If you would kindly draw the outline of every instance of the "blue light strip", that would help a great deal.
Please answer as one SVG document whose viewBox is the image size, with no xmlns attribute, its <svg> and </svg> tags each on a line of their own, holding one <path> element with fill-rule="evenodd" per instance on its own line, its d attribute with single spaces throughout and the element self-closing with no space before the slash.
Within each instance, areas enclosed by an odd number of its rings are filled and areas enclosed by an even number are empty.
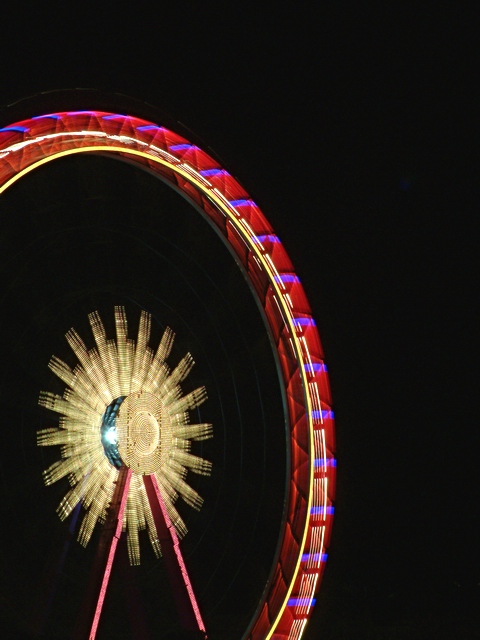
<svg viewBox="0 0 480 640">
<path fill-rule="evenodd" d="M 254 237 L 258 241 L 264 243 L 262 242 L 280 243 L 280 242 L 279 238 L 275 235 L 271 234 L 267 235 L 258 235 Z"/>
<path fill-rule="evenodd" d="M 31 118 L 33 119 L 31 120 L 48 119 L 54 119 L 56 120 L 61 119 L 61 116 L 60 116 L 56 114 L 49 114 L 45 115 L 42 115 Z"/>
<path fill-rule="evenodd" d="M 204 177 L 209 177 L 216 176 L 221 174 L 224 175 L 228 175 L 228 173 L 223 169 L 215 168 L 210 169 L 202 170 L 198 173 Z"/>
<path fill-rule="evenodd" d="M 299 277 L 293 274 L 282 274 L 277 276 L 274 276 L 274 280 L 278 283 L 280 282 L 287 283 L 298 283 L 300 282 Z"/>
<path fill-rule="evenodd" d="M 125 119 L 130 118 L 130 116 L 123 115 L 121 114 L 109 114 L 111 115 L 102 116 L 102 119 L 106 120 Z"/>
<path fill-rule="evenodd" d="M 239 199 L 235 200 L 229 201 L 231 205 L 235 207 L 248 206 L 255 206 L 255 204 L 253 200 L 249 199 Z"/>
<path fill-rule="evenodd" d="M 166 128 L 160 126 L 154 125 L 142 125 L 144 126 L 139 126 L 135 128 L 139 131 L 158 130 L 162 130 Z"/>
<path fill-rule="evenodd" d="M 178 144 L 169 146 L 170 151 L 177 151 L 193 149 L 197 150 L 199 148 L 194 145 L 190 144 Z"/>
<path fill-rule="evenodd" d="M 337 466 L 335 458 L 315 458 L 314 461 L 314 467 L 323 467 L 327 466 L 331 467 L 335 467 Z"/>
<path fill-rule="evenodd" d="M 299 317 L 297 318 L 293 318 L 293 322 L 297 327 L 312 326 L 316 326 L 316 324 L 313 318 L 303 317 Z"/>
<path fill-rule="evenodd" d="M 321 412 L 318 410 L 313 410 L 312 413 L 312 417 L 315 419 L 323 419 L 321 420 L 330 419 L 334 420 L 334 412 L 330 410 L 322 410 Z"/>
<path fill-rule="evenodd" d="M 324 553 L 318 553 L 308 554 L 308 553 L 302 555 L 302 562 L 306 562 L 310 561 L 315 562 L 326 562 L 327 558 L 328 558 L 328 554 Z"/>
<path fill-rule="evenodd" d="M 1 128 L 0 131 L 1 132 L 14 131 L 23 133 L 28 131 L 30 129 L 29 128 L 21 126 L 14 126 L 10 127 Z"/>
<path fill-rule="evenodd" d="M 325 363 L 317 363 L 309 364 L 311 363 L 306 363 L 305 365 L 304 363 L 304 368 L 307 373 L 312 373 L 316 372 L 327 371 L 327 367 Z"/>
<path fill-rule="evenodd" d="M 315 506 L 311 507 L 310 512 L 313 515 L 318 515 L 322 516 L 327 515 L 333 515 L 334 511 L 334 507 L 332 506 L 327 506 L 326 509 L 326 513 L 325 511 L 325 507 L 323 506 Z"/>
<path fill-rule="evenodd" d="M 290 598 L 288 601 L 288 606 L 294 607 L 295 606 L 308 606 L 306 607 L 314 606 L 316 602 L 316 598 Z"/>
</svg>

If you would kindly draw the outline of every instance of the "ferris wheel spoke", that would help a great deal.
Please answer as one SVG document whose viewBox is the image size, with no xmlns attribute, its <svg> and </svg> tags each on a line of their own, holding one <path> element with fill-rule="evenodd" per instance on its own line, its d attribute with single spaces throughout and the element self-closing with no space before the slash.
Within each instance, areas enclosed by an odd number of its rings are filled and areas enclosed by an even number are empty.
<svg viewBox="0 0 480 640">
<path fill-rule="evenodd" d="M 106 520 L 100 539 L 91 576 L 90 584 L 86 596 L 77 628 L 75 640 L 85 640 L 86 636 L 90 640 L 95 640 L 98 626 L 104 602 L 116 549 L 121 535 L 125 509 L 132 475 L 132 470 L 122 465 L 119 471 L 112 500 L 108 509 Z"/>
<path fill-rule="evenodd" d="M 161 494 L 155 475 L 151 474 L 143 476 L 145 486 L 161 547 L 176 604 L 181 621 L 186 630 L 194 632 L 202 632 L 207 639 L 204 625 L 199 608 L 180 548 L 178 536 L 168 514 L 166 506 Z"/>
</svg>

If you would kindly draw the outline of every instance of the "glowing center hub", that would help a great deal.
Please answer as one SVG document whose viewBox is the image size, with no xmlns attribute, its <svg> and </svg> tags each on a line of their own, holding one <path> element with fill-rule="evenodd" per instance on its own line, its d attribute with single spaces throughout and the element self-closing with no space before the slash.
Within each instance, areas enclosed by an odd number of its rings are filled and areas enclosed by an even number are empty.
<svg viewBox="0 0 480 640">
<path fill-rule="evenodd" d="M 116 423 L 119 453 L 125 465 L 129 467 L 137 474 L 150 474 L 160 470 L 163 461 L 162 450 L 166 450 L 164 445 L 171 440 L 171 422 L 162 400 L 154 394 L 142 391 L 133 393 L 126 397 L 119 408 Z"/>
<path fill-rule="evenodd" d="M 132 441 L 133 446 L 137 449 L 139 454 L 144 456 L 152 454 L 159 445 L 160 437 L 160 427 L 156 418 L 148 411 L 138 411 L 129 422 L 129 435 Z"/>
</svg>

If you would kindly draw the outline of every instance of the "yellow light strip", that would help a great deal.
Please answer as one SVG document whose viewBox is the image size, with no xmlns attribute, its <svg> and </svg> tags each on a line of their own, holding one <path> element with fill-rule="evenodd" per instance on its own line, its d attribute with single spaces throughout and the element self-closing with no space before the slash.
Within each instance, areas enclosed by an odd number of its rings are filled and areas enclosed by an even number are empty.
<svg viewBox="0 0 480 640">
<path fill-rule="evenodd" d="M 269 640 L 272 636 L 286 607 L 299 572 L 307 537 L 312 502 L 314 467 L 314 449 L 312 411 L 307 377 L 303 363 L 303 355 L 289 307 L 284 298 L 283 293 L 275 279 L 274 274 L 278 275 L 270 257 L 261 253 L 256 245 L 254 238 L 246 233 L 245 229 L 238 218 L 234 216 L 229 202 L 214 188 L 210 189 L 206 187 L 202 180 L 196 178 L 191 171 L 187 171 L 178 164 L 173 164 L 153 154 L 138 150 L 111 145 L 94 145 L 62 151 L 37 161 L 23 169 L 5 183 L 0 189 L 0 194 L 22 177 L 36 168 L 56 159 L 79 153 L 98 152 L 105 152 L 135 155 L 160 164 L 181 175 L 188 181 L 192 183 L 213 201 L 225 214 L 257 258 L 269 276 L 270 282 L 278 296 L 277 303 L 281 304 L 290 329 L 290 333 L 293 339 L 306 400 L 309 430 L 309 441 L 311 454 L 309 458 L 309 487 L 307 507 L 307 519 L 292 580 L 288 588 L 284 602 L 265 640 Z M 95 132 L 81 132 L 84 136 L 95 135 Z M 69 136 L 80 135 L 70 131 Z"/>
</svg>

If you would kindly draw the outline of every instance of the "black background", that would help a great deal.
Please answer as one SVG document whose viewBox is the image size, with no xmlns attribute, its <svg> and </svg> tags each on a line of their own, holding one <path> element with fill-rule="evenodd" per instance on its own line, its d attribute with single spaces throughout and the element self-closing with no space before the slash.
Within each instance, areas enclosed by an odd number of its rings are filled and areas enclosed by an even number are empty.
<svg viewBox="0 0 480 640">
<path fill-rule="evenodd" d="M 115 94 L 125 94 L 153 106 L 137 107 L 147 117 L 158 108 L 166 118 L 213 150 L 264 210 L 286 247 L 307 291 L 326 351 L 337 422 L 338 487 L 335 522 L 326 573 L 306 639 L 411 638 L 477 638 L 480 585 L 478 538 L 478 375 L 474 312 L 478 226 L 476 212 L 478 177 L 477 122 L 474 111 L 476 49 L 474 15 L 459 7 L 442 13 L 400 5 L 360 4 L 356 9 L 285 3 L 250 9 L 243 5 L 206 6 L 183 2 L 176 9 L 138 4 L 127 8 L 21 4 L 2 15 L 2 67 L 0 97 L 2 125 L 43 111 L 61 109 L 65 94 L 48 93 L 29 102 L 16 102 L 38 93 L 80 87 L 95 89 L 99 108 L 128 99 Z M 2 582 L 2 602 L 8 602 L 8 575 Z M 15 430 L 12 412 L 1 431 Z M 55 499 L 43 496 L 45 509 L 54 509 Z M 2 231 L 11 227 L 2 206 Z M 14 313 L 35 317 L 28 307 Z M 11 526 L 2 516 L 2 528 Z"/>
</svg>

